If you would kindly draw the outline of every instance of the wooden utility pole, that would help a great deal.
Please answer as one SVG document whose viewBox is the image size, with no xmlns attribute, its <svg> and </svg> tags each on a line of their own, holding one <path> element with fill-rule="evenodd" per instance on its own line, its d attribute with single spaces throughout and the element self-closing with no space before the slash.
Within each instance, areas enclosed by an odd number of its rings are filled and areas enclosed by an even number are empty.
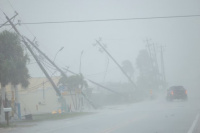
<svg viewBox="0 0 200 133">
<path fill-rule="evenodd" d="M 125 76 L 134 87 L 136 90 L 137 88 L 136 84 L 132 81 L 132 80 L 123 69 L 119 64 L 114 58 L 102 45 L 97 39 L 96 41 L 97 43 L 106 53 L 114 62 L 120 69 Z"/>
<path fill-rule="evenodd" d="M 45 84 L 43 80 L 43 84 L 42 82 L 43 86 L 43 100 L 45 100 L 45 91 L 44 88 L 45 90 L 44 84 Z"/>
<path fill-rule="evenodd" d="M 149 39 L 147 39 L 145 40 L 147 44 L 146 45 L 147 48 L 149 53 L 150 58 L 152 59 L 151 49 L 150 48 L 151 44 L 149 43 Z M 152 64 L 153 64 L 153 63 L 152 62 Z"/>
<path fill-rule="evenodd" d="M 2 95 L 1 93 L 2 97 L 1 99 L 3 99 L 1 101 L 3 102 L 1 103 L 0 104 L 0 110 L 3 111 L 2 108 L 4 106 L 1 106 L 2 103 L 3 105 L 8 103 L 5 103 L 6 99 L 6 94 L 5 87 L 0 88 L 3 89 L 1 91 Z M 15 14 L 13 17 L 9 18 L 10 21 L 16 17 L 18 14 L 16 11 Z M 6 25 L 7 25 L 7 24 L 9 21 L 7 21 L 1 25 L 0 24 L 0 28 Z M 5 118 L 1 118 L 2 117 L 4 117 L 3 113 L 4 115 L 4 112 L 1 112 L 1 116 L 0 117 L 1 119 L 0 120 L 3 119 L 4 122 Z M 9 125 L 9 119 L 7 119 L 7 125 Z M 8 115 L 7 117 L 8 113 L 5 113 L 7 118 L 9 117 Z"/>
<path fill-rule="evenodd" d="M 82 50 L 80 57 L 80 58 L 79 71 L 80 75 L 81 73 L 82 61 L 82 56 L 84 51 Z"/>
<path fill-rule="evenodd" d="M 40 68 L 48 79 L 53 87 L 57 94 L 61 99 L 62 101 L 62 106 L 64 103 L 64 107 L 66 107 L 66 102 L 63 98 L 59 90 L 49 75 L 45 69 L 42 65 L 39 60 L 30 47 L 24 38 L 20 33 L 15 26 L 7 16 L 4 12 L 4 14 L 7 20 L 11 25 L 12 27 L 15 31 L 22 39 L 23 42 L 29 51 L 32 55 L 36 61 Z M 65 109 L 66 111 L 66 108 Z"/>
<path fill-rule="evenodd" d="M 94 84 L 100 87 L 109 91 L 118 95 L 122 95 L 121 94 L 115 91 L 104 86 L 96 82 L 89 79 L 86 79 L 93 84 Z M 76 73 L 71 71 L 71 70 L 63 68 L 65 69 L 65 70 L 72 74 L 77 75 Z"/>
<path fill-rule="evenodd" d="M 15 12 L 16 14 L 12 17 L 8 19 L 11 20 L 15 18 L 18 14 L 19 13 Z M 1 25 L 0 28 L 6 25 L 9 21 L 7 21 Z"/>
<path fill-rule="evenodd" d="M 36 45 L 32 42 L 27 38 L 26 38 L 29 43 L 41 54 L 56 68 L 63 76 L 67 78 L 67 74 L 66 76 L 65 72 L 62 71 L 64 70 L 62 70 L 52 61 L 36 46 L 34 46 Z M 103 88 L 108 90 L 117 94 L 120 94 L 110 89 L 108 89 L 108 88 L 101 85 L 93 81 L 89 80 L 90 82 L 99 86 Z M 98 108 L 90 101 L 89 100 L 85 95 L 85 93 L 84 95 L 82 91 L 81 93 L 84 97 L 93 107 L 94 108 Z M 76 75 L 77 74 L 67 69 L 66 70 L 71 73 Z"/>
<path fill-rule="evenodd" d="M 152 45 L 153 46 L 154 56 L 155 63 L 156 69 L 157 74 L 159 74 L 159 68 L 158 64 L 156 50 L 154 42 Z"/>
<path fill-rule="evenodd" d="M 158 64 L 156 51 L 155 44 L 154 43 L 150 43 L 148 39 L 146 41 L 147 45 L 146 46 L 148 50 L 150 58 L 151 58 L 151 63 L 153 68 L 155 64 L 155 66 L 155 67 L 157 70 L 156 71 L 158 75 L 159 73 L 159 68 Z M 154 65 L 153 60 L 155 63 Z"/>
<path fill-rule="evenodd" d="M 153 78 L 157 81 L 161 80 L 160 79 L 159 64 L 158 66 L 157 53 L 156 48 L 154 43 L 150 43 L 148 39 L 146 41 L 147 45 L 146 46 L 148 50 L 150 58 L 151 58 L 151 61 L 152 69 L 156 71 L 153 72 L 155 72 L 155 76 Z M 159 86 L 159 84 L 155 84 L 157 85 L 158 88 Z"/>
<path fill-rule="evenodd" d="M 52 61 L 37 47 L 34 43 L 27 38 L 25 39 L 41 54 L 56 68 L 63 76 L 67 78 L 67 75 L 64 73 L 66 72 L 64 72 Z M 93 81 L 88 79 L 88 81 L 89 81 L 94 84 L 101 87 L 102 88 L 106 89 L 107 90 L 116 94 L 121 95 L 119 93 L 112 90 L 97 83 Z M 94 108 L 96 108 L 94 104 L 90 101 L 88 101 L 89 99 L 84 96 L 86 95 L 82 93 L 84 92 L 81 92 L 82 94 L 85 98 L 93 107 Z M 77 74 L 73 72 L 68 69 L 64 69 L 67 71 L 75 75 L 77 75 Z M 131 79 L 130 79 L 135 86 L 136 86 Z M 121 66 L 117 63 L 120 67 L 121 67 Z M 127 76 L 128 76 L 128 75 L 124 72 Z M 121 69 L 123 70 L 122 67 Z"/>
<path fill-rule="evenodd" d="M 60 92 L 57 87 L 48 74 L 45 70 L 43 66 L 41 64 L 37 58 L 34 54 L 30 47 L 26 41 L 27 40 L 34 48 L 48 60 L 62 75 L 67 78 L 67 75 L 52 61 L 37 47 L 34 43 L 27 38 L 26 39 L 25 41 L 25 39 L 19 32 L 16 28 L 15 26 L 9 19 L 6 15 L 5 13 L 6 18 L 13 28 L 17 33 L 20 37 L 21 36 L 24 43 L 35 59 L 39 66 L 45 74 L 45 75 L 48 79 L 52 85 L 59 97 L 60 96 L 63 100 L 63 98 Z M 92 83 L 97 85 L 112 92 L 119 94 L 119 93 L 116 92 L 112 90 L 107 88 L 107 87 L 102 86 L 95 82 L 90 80 L 91 83 L 92 81 Z M 83 92 L 81 92 L 82 94 L 89 103 L 95 108 L 97 107 L 87 98 Z M 69 72 L 73 74 L 77 74 L 69 70 L 66 70 Z"/>
<path fill-rule="evenodd" d="M 118 95 L 122 95 L 121 94 L 117 92 L 106 87 L 93 81 L 89 79 L 87 79 L 87 80 L 96 85 L 109 91 Z"/>
<path fill-rule="evenodd" d="M 160 46 L 161 52 L 161 66 L 163 78 L 164 84 L 166 84 L 166 78 L 165 71 L 164 58 L 163 56 L 164 46 Z"/>
<path fill-rule="evenodd" d="M 67 76 L 55 63 L 50 59 L 48 58 L 50 57 L 46 56 L 46 54 L 41 51 L 34 43 L 27 38 L 25 37 L 28 42 L 42 55 L 56 68 L 63 76 L 67 77 Z"/>
<path fill-rule="evenodd" d="M 64 71 L 63 73 L 63 70 L 62 70 L 52 61 L 47 57 L 45 53 L 44 53 L 31 41 L 27 38 L 26 39 L 40 54 L 41 54 L 56 68 L 62 75 L 63 76 L 66 78 L 67 78 L 67 76 Z M 86 97 L 83 93 L 82 91 L 81 93 L 85 98 L 92 106 L 92 107 L 96 109 L 97 108 L 92 102 L 87 99 L 89 98 L 86 98 Z M 69 70 L 66 70 L 73 74 L 77 74 Z"/>
</svg>

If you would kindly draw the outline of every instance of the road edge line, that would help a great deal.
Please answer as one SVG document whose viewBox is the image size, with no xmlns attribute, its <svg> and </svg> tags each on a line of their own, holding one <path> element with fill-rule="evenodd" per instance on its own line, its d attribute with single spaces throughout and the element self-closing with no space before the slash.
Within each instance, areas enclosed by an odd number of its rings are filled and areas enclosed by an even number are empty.
<svg viewBox="0 0 200 133">
<path fill-rule="evenodd" d="M 199 119 L 199 116 L 200 114 L 198 113 L 195 118 L 195 119 L 192 124 L 190 128 L 187 133 L 193 133 L 194 130 Z"/>
</svg>

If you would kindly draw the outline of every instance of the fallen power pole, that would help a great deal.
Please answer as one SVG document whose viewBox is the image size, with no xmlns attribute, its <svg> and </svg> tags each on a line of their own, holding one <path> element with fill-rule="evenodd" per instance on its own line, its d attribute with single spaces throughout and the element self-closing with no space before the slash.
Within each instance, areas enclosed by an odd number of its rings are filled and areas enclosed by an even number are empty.
<svg viewBox="0 0 200 133">
<path fill-rule="evenodd" d="M 67 75 L 64 73 L 66 72 L 64 72 L 52 61 L 44 54 L 46 53 L 44 53 L 31 41 L 27 38 L 26 38 L 29 43 L 41 54 L 56 68 L 63 76 L 67 78 Z M 87 79 L 88 81 L 96 85 L 109 91 L 116 94 L 120 95 L 122 94 L 119 94 L 119 93 L 108 88 L 93 81 L 89 79 Z M 94 108 L 96 109 L 96 107 L 86 96 L 83 92 L 81 92 L 82 94 L 85 98 L 93 107 Z M 72 74 L 77 75 L 76 73 L 69 70 L 70 69 L 64 69 L 66 70 Z"/>
<path fill-rule="evenodd" d="M 48 79 L 52 85 L 58 95 L 61 96 L 61 94 L 57 88 L 57 87 L 53 81 L 50 77 L 49 75 L 40 62 L 37 57 L 32 50 L 28 44 L 25 40 L 24 38 L 17 29 L 14 25 L 6 15 L 5 13 L 6 18 L 11 25 L 12 27 L 16 32 L 22 39 L 22 40 L 29 51 L 33 56 L 39 66 L 44 73 L 45 75 Z"/>
<path fill-rule="evenodd" d="M 3 93 L 2 95 L 5 95 L 2 97 L 5 97 L 5 99 L 2 98 L 2 100 L 5 100 L 5 106 L 7 109 L 8 104 L 8 100 L 6 100 L 7 98 L 6 99 L 7 95 Z M 7 120 L 7 124 L 9 127 L 9 113 L 7 112 L 5 112 L 6 122 Z M 15 12 L 16 14 L 12 17 L 7 19 L 11 20 L 10 21 L 15 18 L 18 14 L 19 13 Z M 9 21 L 7 21 L 1 25 L 0 24 L 0 28 L 6 25 Z M 1 105 L 0 108 L 1 110 Z M 3 105 L 3 107 L 4 107 L 4 106 Z M 3 112 L 2 113 L 3 115 Z"/>
<path fill-rule="evenodd" d="M 29 43 L 41 54 L 56 68 L 63 76 L 67 78 L 67 75 L 64 73 L 66 72 L 64 72 L 52 61 L 44 54 L 46 53 L 44 53 L 31 41 L 27 38 L 26 38 Z M 89 79 L 87 80 L 94 84 L 102 88 L 107 89 L 107 90 L 120 95 L 119 93 L 112 90 L 97 83 Z M 75 75 L 78 75 L 76 73 L 71 71 L 67 69 L 64 69 L 71 73 Z"/>
<path fill-rule="evenodd" d="M 118 95 L 122 95 L 121 94 L 115 91 L 104 86 L 96 82 L 89 79 L 86 79 L 93 84 L 94 84 L 100 87 L 109 91 Z M 67 71 L 71 73 L 72 74 L 77 75 L 77 74 L 69 70 L 70 69 L 64 69 Z"/>
<path fill-rule="evenodd" d="M 47 57 L 49 56 L 45 56 L 47 55 L 41 51 L 35 44 L 26 37 L 25 37 L 28 42 L 41 54 L 55 67 L 63 76 L 67 77 L 65 73 L 51 60 Z"/>
<path fill-rule="evenodd" d="M 15 12 L 16 14 L 12 17 L 8 19 L 11 20 L 15 18 L 18 14 L 19 13 Z M 1 25 L 0 28 L 6 25 L 9 21 L 7 21 Z"/>
<path fill-rule="evenodd" d="M 17 17 L 17 13 L 14 17 L 13 16 L 10 20 L 4 12 L 5 18 L 6 16 L 7 22 L 6 21 L 5 25 L 8 21 L 12 27 L 21 38 L 25 45 L 33 56 L 39 66 L 52 85 L 58 96 L 62 98 L 63 101 L 63 98 L 59 90 L 49 75 L 40 62 L 37 57 L 32 50 L 26 41 L 27 40 L 33 47 L 47 59 L 64 77 L 67 77 L 67 75 L 52 61 L 39 49 L 36 45 L 27 38 L 23 36 L 20 33 L 15 26 L 11 21 L 11 19 L 15 17 L 16 15 Z M 108 90 L 112 92 L 120 95 L 120 94 L 97 83 L 88 79 L 90 82 L 96 85 Z M 87 98 L 83 92 L 82 93 L 82 94 L 89 103 L 95 108 L 97 107 Z M 69 70 L 66 70 L 69 72 L 73 74 L 77 74 Z M 66 101 L 64 103 L 66 108 Z M 26 40 L 24 39 L 26 38 Z"/>
<path fill-rule="evenodd" d="M 165 71 L 164 58 L 163 56 L 164 46 L 160 46 L 161 52 L 161 66 L 163 78 L 164 83 L 164 87 L 166 87 L 166 78 Z"/>
<path fill-rule="evenodd" d="M 40 54 L 41 54 L 56 68 L 63 76 L 67 78 L 67 75 L 55 64 L 52 60 L 51 61 L 47 55 L 46 57 L 46 54 L 41 51 L 34 43 L 27 38 L 26 39 Z M 84 97 L 93 107 L 95 110 L 97 108 L 86 96 L 82 91 L 81 93 Z M 74 73 L 70 71 L 71 73 L 76 74 Z"/>
<path fill-rule="evenodd" d="M 87 80 L 96 85 L 109 91 L 114 93 L 118 95 L 122 95 L 121 94 L 106 87 L 100 84 L 93 81 L 89 79 L 87 79 Z"/>
<path fill-rule="evenodd" d="M 27 38 L 26 39 L 40 54 L 41 54 L 56 68 L 63 76 L 67 78 L 67 75 L 64 73 L 66 72 L 64 72 L 51 60 L 44 54 L 46 53 L 44 53 L 31 41 Z M 112 90 L 97 83 L 89 79 L 87 79 L 88 81 L 102 88 L 107 89 L 107 90 L 116 94 L 117 94 L 121 95 L 119 93 Z M 78 75 L 76 73 L 71 71 L 67 69 L 64 69 L 67 71 L 71 73 L 71 74 Z"/>
<path fill-rule="evenodd" d="M 102 45 L 97 39 L 96 41 L 97 43 L 106 53 L 114 62 L 120 69 L 122 72 L 133 86 L 136 88 L 138 87 L 136 85 L 132 80 L 123 69 L 119 64 L 114 58 Z"/>
<path fill-rule="evenodd" d="M 4 12 L 4 14 L 5 16 L 8 21 L 11 25 L 12 27 L 15 31 L 22 39 L 23 42 L 27 48 L 34 58 L 41 69 L 50 82 L 57 94 L 61 99 L 62 101 L 62 107 L 64 106 L 66 112 L 66 102 L 63 98 L 59 90 L 49 75 L 45 69 L 40 62 L 37 57 L 32 50 L 24 38 L 20 33 L 15 26 L 8 17 Z"/>
</svg>

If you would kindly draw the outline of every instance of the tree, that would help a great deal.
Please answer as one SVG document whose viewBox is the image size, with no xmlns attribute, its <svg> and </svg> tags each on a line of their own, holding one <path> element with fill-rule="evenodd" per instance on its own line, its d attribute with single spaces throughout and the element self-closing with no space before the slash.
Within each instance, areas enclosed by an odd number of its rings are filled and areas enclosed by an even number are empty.
<svg viewBox="0 0 200 133">
<path fill-rule="evenodd" d="M 158 75 L 156 70 L 156 66 L 155 66 L 153 61 L 149 55 L 147 51 L 148 50 L 141 50 L 139 53 L 138 58 L 137 56 L 136 63 L 137 67 L 139 70 L 139 75 L 137 81 L 138 86 L 142 89 L 154 89 L 158 88 L 160 81 L 158 77 L 157 79 L 157 75 Z"/>
<path fill-rule="evenodd" d="M 27 87 L 29 83 L 28 79 L 29 79 L 28 69 L 27 69 L 26 65 L 28 61 L 29 60 L 27 55 L 25 53 L 24 55 L 24 50 L 21 44 L 21 42 L 20 38 L 17 34 L 4 30 L 6 31 L 1 32 L 0 35 L 0 74 L 1 92 L 1 98 L 4 106 L 5 104 L 5 89 L 6 85 L 10 83 L 15 86 L 19 84 L 20 84 L 24 87 Z"/>
<path fill-rule="evenodd" d="M 127 73 L 127 76 L 128 74 L 130 78 L 132 78 L 134 73 L 134 69 L 132 63 L 128 60 L 126 60 L 122 62 L 122 66 L 123 70 Z"/>
<path fill-rule="evenodd" d="M 82 74 L 76 74 L 78 75 L 74 75 L 67 77 L 67 78 L 63 76 L 64 77 L 60 77 L 62 78 L 60 79 L 58 84 L 62 84 L 72 89 L 82 89 L 84 87 L 88 87 L 88 85 L 86 81 L 85 82 L 84 78 Z"/>
<path fill-rule="evenodd" d="M 83 87 L 88 88 L 88 84 L 87 83 L 84 79 L 83 75 L 81 74 L 76 74 L 78 75 L 73 75 L 68 77 L 62 76 L 64 77 L 61 77 L 58 83 L 58 85 L 62 85 L 68 88 L 70 92 L 71 97 L 73 104 L 73 105 L 75 109 L 78 109 L 77 102 L 77 97 L 76 92 L 82 92 L 83 88 Z M 72 95 L 72 92 L 75 92 L 75 100 L 74 97 Z"/>
</svg>

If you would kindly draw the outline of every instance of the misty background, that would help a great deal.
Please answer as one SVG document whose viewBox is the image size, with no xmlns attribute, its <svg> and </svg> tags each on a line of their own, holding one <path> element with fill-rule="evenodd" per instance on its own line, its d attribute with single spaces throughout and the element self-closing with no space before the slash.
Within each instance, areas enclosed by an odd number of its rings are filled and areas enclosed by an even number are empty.
<svg viewBox="0 0 200 133">
<path fill-rule="evenodd" d="M 35 37 L 42 51 L 53 60 L 58 50 L 62 47 L 65 48 L 57 54 L 55 61 L 56 64 L 62 68 L 70 67 L 69 69 L 79 74 L 79 69 L 81 52 L 83 51 L 81 59 L 81 71 L 85 77 L 92 79 L 97 82 L 128 82 L 126 78 L 113 62 L 110 58 L 108 68 L 105 80 L 104 77 L 107 64 L 108 56 L 104 53 L 99 52 L 99 48 L 93 46 L 100 37 L 103 44 L 106 44 L 107 49 L 120 64 L 125 60 L 129 60 L 133 64 L 134 70 L 134 79 L 136 80 L 138 74 L 138 70 L 136 66 L 136 59 L 141 49 L 146 49 L 146 39 L 151 39 L 151 42 L 157 45 L 165 45 L 164 55 L 166 78 L 169 85 L 183 85 L 188 89 L 199 85 L 200 75 L 200 58 L 199 54 L 200 48 L 200 17 L 189 17 L 187 18 L 150 19 L 123 21 L 88 22 L 78 23 L 80 22 L 57 24 L 32 24 L 24 26 L 18 26 L 21 33 L 31 39 Z M 36 1 L 28 0 L 0 0 L 0 8 L 10 17 L 14 15 L 14 9 L 18 12 L 22 23 L 66 21 L 71 21 L 105 19 L 115 19 L 149 17 L 171 16 L 192 15 L 199 14 L 200 10 L 199 6 L 200 2 L 199 0 L 150 0 L 152 1 L 146 0 L 124 0 L 119 1 L 109 0 L 111 1 L 103 0 L 99 1 L 87 0 L 78 1 L 70 0 L 34 0 Z M 44 77 L 44 75 L 33 59 L 28 67 L 31 77 Z M 1 24 L 6 21 L 1 12 L 0 17 L 0 22 Z M 8 27 L 4 27 L 0 29 L 2 31 Z M 157 49 L 158 57 L 160 53 L 158 48 Z M 53 71 L 49 71 L 49 73 L 53 73 Z"/>
</svg>

